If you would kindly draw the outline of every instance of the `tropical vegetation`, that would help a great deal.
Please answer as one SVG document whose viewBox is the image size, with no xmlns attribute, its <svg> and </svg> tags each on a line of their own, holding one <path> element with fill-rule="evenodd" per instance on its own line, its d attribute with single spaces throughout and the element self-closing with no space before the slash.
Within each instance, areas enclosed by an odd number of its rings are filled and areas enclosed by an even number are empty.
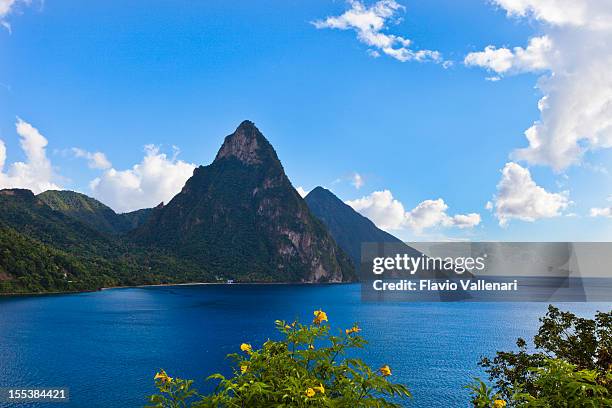
<svg viewBox="0 0 612 408">
<path fill-rule="evenodd" d="M 406 386 L 392 382 L 393 369 L 386 364 L 375 370 L 360 359 L 350 355 L 352 350 L 364 348 L 367 343 L 360 335 L 361 329 L 357 324 L 334 333 L 329 324 L 326 312 L 318 310 L 314 312 L 313 322 L 307 325 L 297 322 L 275 321 L 281 340 L 267 340 L 259 349 L 246 342 L 236 347 L 237 352 L 228 356 L 232 361 L 232 375 L 227 377 L 220 374 L 213 374 L 207 379 L 217 383 L 214 392 L 202 396 L 193 386 L 193 381 L 171 377 L 161 369 L 154 377 L 158 393 L 150 397 L 150 408 L 205 407 L 375 407 L 393 408 L 402 406 L 400 402 L 412 396 Z"/>
</svg>

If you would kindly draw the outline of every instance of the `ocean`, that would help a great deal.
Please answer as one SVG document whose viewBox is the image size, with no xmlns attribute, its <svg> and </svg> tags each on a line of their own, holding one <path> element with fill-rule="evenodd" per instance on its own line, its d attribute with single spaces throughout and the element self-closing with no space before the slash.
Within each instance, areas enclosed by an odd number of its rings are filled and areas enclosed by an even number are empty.
<svg viewBox="0 0 612 408">
<path fill-rule="evenodd" d="M 469 395 L 463 387 L 475 376 L 484 376 L 477 364 L 481 356 L 493 356 L 496 350 L 514 350 L 517 336 L 532 339 L 547 308 L 547 303 L 370 303 L 361 301 L 360 285 L 203 285 L 120 288 L 88 293 L 44 296 L 0 297 L 0 388 L 36 388 L 68 387 L 70 402 L 47 404 L 15 404 L 8 407 L 67 407 L 110 408 L 141 407 L 147 404 L 147 396 L 154 392 L 153 377 L 161 367 L 171 375 L 196 380 L 196 386 L 202 391 L 210 390 L 212 385 L 203 379 L 214 372 L 229 373 L 229 362 L 224 356 L 239 351 L 240 343 L 247 342 L 258 348 L 267 338 L 276 338 L 275 319 L 311 321 L 313 309 L 326 310 L 333 329 L 344 329 L 358 323 L 370 345 L 358 355 L 375 368 L 387 363 L 393 370 L 392 381 L 406 383 L 414 397 L 405 404 L 409 407 L 469 407 Z M 592 316 L 596 310 L 611 310 L 612 304 L 569 303 L 557 305 L 582 316 Z"/>
</svg>

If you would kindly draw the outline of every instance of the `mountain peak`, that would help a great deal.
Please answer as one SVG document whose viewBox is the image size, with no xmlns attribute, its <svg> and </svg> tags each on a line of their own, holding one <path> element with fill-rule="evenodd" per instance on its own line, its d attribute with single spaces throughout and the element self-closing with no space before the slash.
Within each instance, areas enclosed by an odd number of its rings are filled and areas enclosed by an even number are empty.
<svg viewBox="0 0 612 408">
<path fill-rule="evenodd" d="M 310 211 L 291 184 L 274 149 L 251 121 L 244 121 L 224 142 L 212 164 L 198 167 L 180 192 L 166 205 L 153 213 L 148 222 L 130 234 L 139 242 L 156 245 L 195 265 L 202 265 L 202 272 L 209 278 L 222 277 L 247 281 L 326 282 L 350 281 L 355 279 L 354 269 L 347 255 L 338 246 L 324 226 Z"/>
<path fill-rule="evenodd" d="M 252 130 L 258 131 L 258 130 L 253 122 L 249 120 L 245 120 L 241 122 L 237 129 L 238 130 L 240 129 L 249 131 L 247 130 L 254 131 Z"/>
<path fill-rule="evenodd" d="M 316 196 L 325 197 L 325 196 L 339 200 L 331 191 L 323 187 L 319 186 L 317 186 L 310 191 L 307 196 L 311 196 L 312 197 Z"/>
<path fill-rule="evenodd" d="M 271 155 L 276 159 L 276 155 L 272 147 L 252 121 L 244 120 L 237 128 L 234 133 L 226 137 L 222 146 L 216 156 L 215 161 L 225 158 L 233 157 L 246 164 L 250 165 L 254 165 L 262 163 L 266 155 Z"/>
</svg>

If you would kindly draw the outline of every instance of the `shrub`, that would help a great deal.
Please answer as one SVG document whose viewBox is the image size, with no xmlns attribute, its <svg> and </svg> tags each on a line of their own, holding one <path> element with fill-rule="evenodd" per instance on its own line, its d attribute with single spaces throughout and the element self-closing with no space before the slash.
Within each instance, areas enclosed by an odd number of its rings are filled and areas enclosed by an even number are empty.
<svg viewBox="0 0 612 408">
<path fill-rule="evenodd" d="M 345 356 L 348 350 L 365 347 L 366 341 L 358 334 L 361 330 L 357 325 L 333 335 L 327 322 L 328 318 L 325 312 L 319 310 L 314 312 L 313 323 L 306 325 L 296 322 L 275 321 L 276 327 L 283 339 L 277 341 L 267 340 L 259 350 L 246 343 L 241 344 L 240 352 L 228 355 L 233 362 L 233 375 L 227 378 L 220 374 L 211 375 L 208 379 L 218 381 L 215 391 L 208 395 L 200 395 L 192 386 L 192 381 L 169 377 L 163 370 L 154 377 L 159 393 L 150 397 L 151 407 L 162 408 L 195 407 L 401 407 L 396 401 L 410 397 L 410 393 L 405 385 L 391 383 L 392 369 L 386 365 L 375 371 L 360 359 Z"/>
<path fill-rule="evenodd" d="M 612 381 L 612 374 L 608 373 L 604 375 L 592 370 L 578 370 L 576 366 L 560 359 L 546 359 L 542 367 L 529 369 L 532 376 L 531 393 L 521 392 L 520 385 L 515 387 L 516 393 L 511 397 L 509 405 L 499 394 L 494 394 L 494 390 L 481 381 L 477 379 L 475 384 L 468 386 L 472 393 L 472 401 L 475 408 L 499 408 L 509 406 L 524 408 L 589 408 L 612 407 L 612 396 L 604 385 Z"/>
<path fill-rule="evenodd" d="M 553 408 L 574 407 L 612 407 L 612 312 L 606 313 L 598 312 L 594 319 L 581 318 L 569 312 L 562 312 L 551 304 L 546 315 L 540 319 L 541 326 L 534 339 L 535 351 L 528 352 L 526 340 L 517 339 L 518 352 L 499 351 L 493 359 L 483 358 L 480 363 L 488 374 L 493 387 L 489 387 L 479 379 L 468 387 L 472 393 L 472 403 L 476 408 L 495 407 L 495 400 L 499 406 L 518 407 L 549 407 Z"/>
</svg>

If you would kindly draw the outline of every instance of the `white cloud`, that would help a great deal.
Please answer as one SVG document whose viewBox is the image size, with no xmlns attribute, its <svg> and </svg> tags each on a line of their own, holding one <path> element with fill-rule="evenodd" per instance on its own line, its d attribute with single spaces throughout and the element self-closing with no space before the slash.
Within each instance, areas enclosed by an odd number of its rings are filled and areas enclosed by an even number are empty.
<svg viewBox="0 0 612 408">
<path fill-rule="evenodd" d="M 4 164 L 6 160 L 6 147 L 3 141 L 0 138 L 0 174 L 3 170 Z"/>
<path fill-rule="evenodd" d="M 71 149 L 71 150 L 75 157 L 83 158 L 87 159 L 89 167 L 95 169 L 108 169 L 112 167 L 111 162 L 107 158 L 104 153 L 100 152 L 96 152 L 92 153 L 76 147 Z"/>
<path fill-rule="evenodd" d="M 392 193 L 388 190 L 376 191 L 367 196 L 354 200 L 345 202 L 351 207 L 373 221 L 379 228 L 387 230 L 398 230 L 407 228 L 417 233 L 429 228 L 442 227 L 470 228 L 479 224 L 481 220 L 479 214 L 472 213 L 449 216 L 446 211 L 448 207 L 442 199 L 423 201 L 407 213 L 402 203 L 393 197 Z"/>
<path fill-rule="evenodd" d="M 593 217 L 612 217 L 612 208 L 608 207 L 603 207 L 605 208 L 591 208 L 590 211 L 590 216 Z"/>
<path fill-rule="evenodd" d="M 485 47 L 484 51 L 478 52 L 472 52 L 465 57 L 464 63 L 469 66 L 478 66 L 499 74 L 528 72 L 546 70 L 550 65 L 549 61 L 552 56 L 553 46 L 551 38 L 546 36 L 532 38 L 526 48 L 516 47 L 511 50 L 507 48 L 497 48 L 491 45 Z M 499 80 L 498 76 L 494 77 L 490 77 L 489 80 Z"/>
<path fill-rule="evenodd" d="M 111 168 L 105 171 L 102 175 L 91 182 L 90 187 L 94 196 L 117 211 L 122 212 L 132 211 L 137 209 L 155 206 L 161 202 L 167 203 L 181 190 L 187 180 L 193 173 L 195 165 L 172 157 L 168 158 L 166 154 L 160 152 L 158 147 L 148 144 L 145 148 L 145 155 L 141 162 L 126 170 L 118 170 Z"/>
<path fill-rule="evenodd" d="M 507 11 L 508 15 L 514 17 L 530 17 L 550 24 L 556 26 L 567 26 L 582 27 L 587 26 L 597 29 L 606 29 L 612 27 L 612 3 L 605 0 L 494 0 L 492 1 Z"/>
<path fill-rule="evenodd" d="M 541 116 L 524 132 L 529 145 L 512 153 L 513 160 L 523 160 L 530 164 L 549 165 L 556 171 L 561 171 L 572 165 L 580 163 L 586 151 L 612 147 L 612 77 L 610 71 L 612 57 L 612 2 L 596 0 L 492 0 L 512 17 L 535 19 L 539 24 L 538 30 L 545 34 L 531 39 L 526 49 L 518 47 L 513 49 L 488 47 L 482 52 L 469 54 L 465 60 L 466 64 L 480 66 L 498 74 L 514 74 L 530 71 L 546 71 L 537 81 L 537 86 L 543 95 L 538 104 Z"/>
<path fill-rule="evenodd" d="M 0 188 L 23 188 L 32 190 L 35 194 L 52 189 L 62 189 L 54 181 L 57 177 L 54 173 L 50 160 L 46 157 L 46 148 L 48 141 L 38 130 L 28 123 L 18 118 L 16 124 L 16 131 L 20 138 L 20 145 L 26 157 L 26 162 L 13 162 L 4 173 L 4 167 L 6 160 L 6 147 L 3 141 L 0 139 Z"/>
<path fill-rule="evenodd" d="M 296 189 L 296 190 L 302 198 L 306 197 L 308 195 L 309 191 L 305 190 L 302 186 L 298 186 Z"/>
<path fill-rule="evenodd" d="M 476 226 L 480 224 L 481 220 L 480 214 L 474 213 L 467 214 L 458 214 L 453 216 L 451 225 L 461 229 L 466 228 L 471 228 Z"/>
<path fill-rule="evenodd" d="M 0 19 L 2 19 L 8 15 L 11 11 L 12 8 L 16 2 L 16 0 L 0 0 Z"/>
<path fill-rule="evenodd" d="M 426 200 L 417 205 L 416 207 L 406 214 L 404 223 L 417 233 L 425 229 L 440 226 L 445 227 L 470 228 L 478 225 L 481 220 L 480 215 L 475 213 L 465 214 L 458 214 L 450 217 L 446 212 L 448 205 L 440 198 L 436 200 Z"/>
<path fill-rule="evenodd" d="M 11 27 L 10 22 L 6 21 L 6 17 L 14 11 L 17 4 L 22 3 L 28 5 L 31 3 L 31 0 L 0 0 L 0 25 L 4 27 L 7 31 L 11 32 Z"/>
<path fill-rule="evenodd" d="M 352 179 L 351 183 L 356 189 L 360 189 L 364 184 L 365 183 L 363 178 L 359 173 L 355 173 L 352 175 Z"/>
<path fill-rule="evenodd" d="M 401 202 L 393 198 L 392 193 L 388 190 L 376 191 L 367 196 L 354 200 L 345 202 L 351 207 L 374 222 L 380 229 L 390 230 L 402 228 L 405 218 L 405 212 L 404 207 Z"/>
<path fill-rule="evenodd" d="M 325 29 L 354 30 L 357 34 L 358 40 L 372 48 L 367 51 L 370 56 L 379 57 L 381 52 L 400 61 L 416 61 L 420 62 L 431 61 L 438 63 L 444 63 L 442 56 L 438 51 L 428 50 L 411 50 L 412 41 L 401 36 L 384 33 L 389 22 L 399 22 L 397 14 L 406 8 L 393 0 L 380 0 L 368 7 L 358 0 L 346 0 L 350 8 L 339 16 L 331 16 L 311 23 L 318 29 Z"/>
<path fill-rule="evenodd" d="M 529 170 L 513 162 L 508 162 L 501 171 L 502 175 L 501 179 L 497 186 L 497 193 L 492 203 L 487 204 L 488 209 L 494 209 L 500 225 L 505 227 L 512 218 L 531 222 L 543 218 L 548 218 L 561 215 L 561 211 L 565 209 L 570 203 L 567 192 L 552 193 L 537 185 L 532 178 Z"/>
</svg>

